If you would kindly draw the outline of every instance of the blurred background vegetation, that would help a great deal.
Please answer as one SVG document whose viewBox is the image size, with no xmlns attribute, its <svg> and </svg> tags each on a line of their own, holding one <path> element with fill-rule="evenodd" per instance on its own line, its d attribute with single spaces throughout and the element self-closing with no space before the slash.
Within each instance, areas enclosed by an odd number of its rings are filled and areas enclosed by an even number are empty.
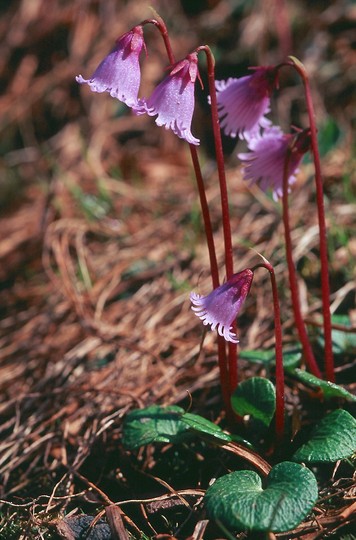
<svg viewBox="0 0 356 540">
<path fill-rule="evenodd" d="M 163 16 L 167 24 L 177 58 L 183 57 L 199 44 L 208 43 L 216 56 L 216 79 L 245 75 L 249 66 L 278 63 L 291 54 L 297 56 L 306 66 L 314 85 L 322 148 L 324 154 L 338 143 L 351 149 L 352 130 L 355 123 L 355 6 L 352 1 L 340 0 L 331 2 L 214 0 L 174 1 L 71 0 L 52 0 L 50 6 L 43 0 L 3 0 L 1 4 L 0 80 L 2 92 L 0 103 L 1 209 L 6 212 L 16 202 L 28 183 L 39 182 L 45 190 L 60 170 L 79 174 L 81 186 L 85 184 L 79 161 L 94 137 L 99 138 L 106 151 L 105 171 L 117 168 L 128 177 L 135 160 L 137 146 L 143 144 L 160 145 L 163 135 L 150 131 L 150 136 L 145 138 L 145 131 L 152 121 L 132 118 L 129 110 L 117 101 L 92 95 L 88 88 L 80 88 L 74 80 L 75 74 L 82 73 L 87 78 L 111 48 L 116 38 L 141 20 L 151 16 L 150 4 Z M 302 92 L 294 73 L 284 70 L 281 82 L 282 90 L 274 105 L 274 118 L 288 131 L 292 125 L 305 126 L 306 118 Z M 162 76 L 166 60 L 163 45 L 154 28 L 145 28 L 149 58 L 142 58 L 143 78 L 142 94 L 146 95 Z M 205 91 L 198 90 L 201 106 L 196 115 L 195 131 L 202 140 L 203 148 L 210 152 L 211 139 Z M 351 155 L 345 155 L 345 177 L 353 170 L 348 165 Z M 227 154 L 232 151 L 236 142 L 230 140 L 225 142 Z M 329 166 L 324 172 L 332 182 Z M 346 187 L 355 195 L 346 177 Z M 205 73 L 201 66 L 203 81 Z"/>
</svg>

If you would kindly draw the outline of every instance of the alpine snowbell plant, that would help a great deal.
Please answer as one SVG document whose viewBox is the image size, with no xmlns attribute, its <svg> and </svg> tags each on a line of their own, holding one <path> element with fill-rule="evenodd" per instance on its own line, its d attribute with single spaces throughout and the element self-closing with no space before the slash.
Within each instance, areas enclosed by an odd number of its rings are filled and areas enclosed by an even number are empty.
<svg viewBox="0 0 356 540">
<path fill-rule="evenodd" d="M 203 45 L 188 53 L 184 59 L 176 61 L 165 24 L 160 17 L 145 20 L 118 39 L 115 46 L 89 79 L 77 76 L 78 84 L 87 83 L 93 92 L 107 92 L 113 97 L 125 103 L 137 115 L 156 116 L 155 123 L 170 130 L 189 145 L 196 177 L 209 255 L 212 289 L 205 297 L 191 291 L 190 298 L 192 310 L 202 323 L 217 334 L 220 384 L 228 422 L 237 428 L 242 418 L 255 421 L 257 433 L 254 443 L 257 448 L 261 438 L 273 427 L 275 436 L 268 453 L 274 452 L 276 457 L 282 454 L 290 436 L 285 430 L 283 341 L 277 281 L 272 264 L 264 258 L 253 267 L 234 272 L 228 185 L 226 179 L 221 129 L 226 135 L 246 140 L 247 151 L 237 154 L 242 163 L 244 180 L 266 192 L 271 191 L 276 203 L 282 202 L 287 268 L 295 323 L 307 367 L 312 373 L 295 368 L 288 368 L 291 375 L 302 381 L 306 379 L 329 394 L 350 399 L 346 390 L 323 380 L 305 325 L 300 305 L 297 274 L 293 259 L 288 200 L 304 154 L 311 151 L 314 160 L 319 224 L 326 375 L 330 382 L 334 380 L 327 250 L 321 169 L 316 134 L 315 117 L 308 78 L 304 67 L 294 56 L 275 66 L 254 67 L 250 73 L 240 78 L 230 78 L 226 81 L 215 81 L 215 61 L 209 46 Z M 152 440 L 173 443 L 190 434 L 202 434 L 205 439 L 248 460 L 263 475 L 268 475 L 266 489 L 262 491 L 260 478 L 251 471 L 240 471 L 221 478 L 206 491 L 206 506 L 209 514 L 222 528 L 277 532 L 289 530 L 303 520 L 316 502 L 317 486 L 313 473 L 297 462 L 339 459 L 351 455 L 355 448 L 356 430 L 354 419 L 344 411 L 347 433 L 335 426 L 335 418 L 330 419 L 330 441 L 326 422 L 315 435 L 316 444 L 300 448 L 292 458 L 293 462 L 280 462 L 273 468 L 255 452 L 236 443 L 235 439 L 215 425 L 178 407 L 161 408 L 157 405 L 146 410 L 133 411 L 125 424 L 124 441 L 129 448 L 135 448 Z M 237 364 L 238 335 L 236 319 L 250 291 L 257 268 L 265 268 L 270 274 L 275 337 L 274 366 L 275 386 L 267 378 L 255 377 L 239 382 Z M 225 260 L 225 277 L 221 285 L 208 203 L 197 151 L 200 141 L 191 131 L 195 105 L 195 84 L 200 81 L 198 64 L 201 51 L 207 56 L 208 90 L 220 193 Z M 278 87 L 279 71 L 285 67 L 294 68 L 303 81 L 310 126 L 286 134 L 268 118 L 273 93 Z M 139 97 L 141 80 L 140 55 L 145 46 L 143 32 L 146 24 L 152 24 L 160 31 L 167 52 L 169 67 L 150 97 Z M 342 450 L 334 451 L 336 433 Z M 249 495 L 244 509 L 246 489 Z M 294 516 L 286 516 L 291 508 Z M 268 434 L 264 442 L 272 440 Z M 323 440 L 320 451 L 320 436 Z"/>
<path fill-rule="evenodd" d="M 231 231 L 223 151 L 219 129 L 219 119 L 225 133 L 233 137 L 245 138 L 249 152 L 237 154 L 244 165 L 244 179 L 259 186 L 264 191 L 271 189 L 275 199 L 282 198 L 284 192 L 288 192 L 295 181 L 301 159 L 308 148 L 291 144 L 296 135 L 285 134 L 266 117 L 269 112 L 272 92 L 277 88 L 279 70 L 285 66 L 294 66 L 303 76 L 303 81 L 306 87 L 306 77 L 299 63 L 294 59 L 276 66 L 253 67 L 250 75 L 216 82 L 214 76 L 214 59 L 208 46 L 200 46 L 180 61 L 175 61 L 165 24 L 160 17 L 144 21 L 118 39 L 114 48 L 100 64 L 90 79 L 84 79 L 80 74 L 76 79 L 80 84 L 87 83 L 93 92 L 108 92 L 111 96 L 124 102 L 138 115 L 157 116 L 156 125 L 164 127 L 189 143 L 197 179 L 207 237 L 214 291 L 204 299 L 192 293 L 191 299 L 197 314 L 229 343 L 229 363 L 227 364 L 225 347 L 219 339 L 219 365 L 225 403 L 228 407 L 228 387 L 232 392 L 237 383 L 236 330 L 236 315 L 246 295 L 244 291 L 249 289 L 250 284 L 241 290 L 241 295 L 236 290 L 236 277 L 241 275 L 233 273 Z M 198 75 L 198 54 L 202 50 L 207 57 L 209 88 L 221 198 L 227 282 L 219 288 L 219 278 L 209 212 L 204 189 L 204 184 L 196 151 L 193 147 L 199 144 L 199 139 L 192 135 L 191 126 L 195 104 L 195 85 Z M 171 66 L 168 74 L 158 85 L 149 98 L 138 98 L 141 79 L 139 60 L 144 45 L 143 26 L 150 23 L 154 24 L 160 31 L 164 41 Z M 298 292 L 294 283 L 295 277 L 289 240 L 288 215 L 285 193 L 284 201 L 287 256 L 291 282 L 293 305 L 297 313 L 296 322 L 309 366 L 316 375 L 320 376 L 320 371 L 315 361 L 298 307 Z M 225 306 L 221 290 L 235 297 L 236 312 L 232 312 L 230 303 Z M 328 361 L 328 374 L 333 378 L 331 351 L 326 354 Z M 215 316 L 209 313 L 212 297 L 217 311 Z M 316 155 L 315 144 L 312 139 L 311 145 Z M 324 308 L 324 319 L 328 319 L 326 312 Z M 235 288 L 229 288 L 232 282 Z M 330 345 L 326 338 L 326 347 Z M 310 108 L 310 96 L 308 102 Z"/>
</svg>

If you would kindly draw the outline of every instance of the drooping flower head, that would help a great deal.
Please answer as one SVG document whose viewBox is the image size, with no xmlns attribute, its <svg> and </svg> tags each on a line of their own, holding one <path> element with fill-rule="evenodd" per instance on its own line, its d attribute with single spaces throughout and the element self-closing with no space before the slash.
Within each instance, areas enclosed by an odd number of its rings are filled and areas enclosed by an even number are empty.
<svg viewBox="0 0 356 540">
<path fill-rule="evenodd" d="M 192 309 L 198 317 L 202 320 L 204 325 L 211 325 L 211 330 L 217 329 L 218 333 L 225 338 L 225 340 L 234 343 L 238 343 L 237 335 L 232 332 L 231 326 L 238 314 L 249 292 L 252 283 L 254 272 L 250 269 L 246 269 L 233 275 L 227 282 L 213 290 L 208 296 L 201 296 L 193 292 L 189 295 L 193 305 Z"/>
<path fill-rule="evenodd" d="M 276 126 L 272 126 L 264 130 L 263 134 L 248 141 L 248 147 L 251 152 L 238 154 L 239 159 L 243 162 L 245 166 L 243 176 L 245 180 L 250 181 L 250 184 L 256 183 L 265 193 L 270 187 L 273 191 L 273 197 L 276 200 L 283 195 L 283 180 L 285 161 L 287 156 L 287 152 L 290 152 L 288 173 L 288 186 L 292 185 L 295 181 L 299 165 L 305 152 L 309 151 L 310 143 L 310 130 L 303 131 L 298 134 L 284 134 L 280 128 Z"/>
<path fill-rule="evenodd" d="M 136 26 L 117 40 L 115 46 L 105 59 L 102 61 L 90 79 L 85 79 L 80 75 L 75 78 L 79 84 L 87 83 L 92 91 L 101 93 L 107 91 L 111 96 L 120 100 L 130 107 L 133 107 L 137 102 L 138 93 L 140 84 L 141 76 L 139 61 L 140 53 L 145 46 L 143 36 L 143 30 L 141 26 Z"/>
<path fill-rule="evenodd" d="M 151 116 L 158 115 L 155 121 L 158 126 L 163 126 L 167 129 L 171 129 L 177 136 L 186 140 L 191 144 L 197 145 L 201 142 L 191 134 L 191 125 L 195 102 L 194 91 L 195 83 L 198 73 L 198 59 L 196 53 L 192 53 L 182 60 L 174 65 L 169 74 L 155 89 L 152 94 L 148 99 L 139 100 L 138 105 L 133 109 L 136 114 L 142 114 L 146 113 Z"/>
<path fill-rule="evenodd" d="M 278 70 L 274 67 L 256 67 L 251 75 L 239 78 L 230 78 L 225 81 L 216 81 L 217 98 L 217 102 L 221 127 L 226 135 L 233 137 L 250 138 L 258 135 L 261 127 L 264 128 L 272 124 L 265 116 L 270 110 L 270 97 L 273 90 L 277 85 L 278 81 Z"/>
</svg>

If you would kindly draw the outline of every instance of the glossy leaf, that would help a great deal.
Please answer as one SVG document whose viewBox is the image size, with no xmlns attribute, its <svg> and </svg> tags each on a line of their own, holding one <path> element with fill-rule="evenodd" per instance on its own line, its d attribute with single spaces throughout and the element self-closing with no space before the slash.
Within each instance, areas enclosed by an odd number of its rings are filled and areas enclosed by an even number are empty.
<svg viewBox="0 0 356 540">
<path fill-rule="evenodd" d="M 240 383 L 239 385 L 232 395 L 231 402 L 233 410 L 240 416 L 249 415 L 256 419 L 260 420 L 265 426 L 269 425 L 273 417 L 275 410 L 275 389 L 273 384 L 267 379 L 259 377 L 253 377 Z"/>
<path fill-rule="evenodd" d="M 314 475 L 310 470 L 298 464 L 290 462 L 282 462 L 273 467 L 266 480 L 266 486 L 263 487 L 261 478 L 253 471 L 236 471 L 220 478 L 206 491 L 205 502 L 209 516 L 234 530 L 247 529 L 257 531 L 264 531 L 281 532 L 290 530 L 297 526 L 307 515 L 313 507 L 318 497 L 317 483 Z"/>
<path fill-rule="evenodd" d="M 288 350 L 283 352 L 283 364 L 285 369 L 288 370 L 293 369 L 299 366 L 301 362 L 302 357 L 302 353 L 300 349 L 296 349 L 298 350 Z"/>
<path fill-rule="evenodd" d="M 330 413 L 322 419 L 320 423 L 315 427 L 308 442 L 299 448 L 292 458 L 296 461 L 303 462 L 332 462 L 349 457 L 356 451 L 356 421 L 352 415 L 345 410 L 339 409 Z"/>
<path fill-rule="evenodd" d="M 274 349 L 272 350 L 249 350 L 241 351 L 240 358 L 247 360 L 253 363 L 263 364 L 267 367 L 270 366 L 272 367 L 275 363 L 275 353 Z M 283 361 L 285 369 L 292 369 L 300 365 L 302 354 L 300 349 L 291 349 L 283 352 Z"/>
<path fill-rule="evenodd" d="M 312 374 L 300 369 L 296 369 L 291 372 L 295 376 L 302 382 L 308 385 L 319 387 L 322 391 L 325 399 L 337 398 L 341 398 L 345 399 L 349 401 L 356 401 L 356 396 L 352 394 L 345 389 L 343 387 L 331 382 L 322 380 Z"/>
<path fill-rule="evenodd" d="M 152 443 L 179 443 L 198 435 L 202 438 L 226 442 L 230 442 L 233 438 L 228 434 L 224 433 L 221 428 L 208 420 L 198 415 L 187 413 L 181 407 L 175 406 L 164 407 L 156 406 L 152 406 L 147 408 L 131 411 L 125 418 L 123 429 L 123 445 L 130 449 L 134 449 Z"/>
<path fill-rule="evenodd" d="M 197 434 L 204 436 L 209 436 L 216 439 L 226 442 L 230 442 L 233 438 L 228 434 L 224 433 L 222 429 L 217 425 L 210 421 L 198 415 L 193 414 L 189 413 L 184 413 L 181 418 L 181 421 L 188 426 L 191 430 Z"/>
<path fill-rule="evenodd" d="M 332 343 L 333 351 L 335 355 L 348 353 L 350 354 L 356 351 L 356 332 L 345 332 L 345 331 L 333 328 L 332 331 Z M 348 315 L 343 315 L 332 315 L 332 323 L 335 324 L 347 327 L 351 327 L 352 325 L 351 321 Z M 318 338 L 320 345 L 324 347 L 324 338 L 322 333 L 320 330 Z"/>
<path fill-rule="evenodd" d="M 332 329 L 332 335 L 333 347 L 336 353 L 351 352 L 356 350 L 356 332 L 346 332 L 336 329 Z M 332 320 L 334 324 L 342 325 L 347 327 L 351 327 L 352 325 L 350 318 L 346 315 L 333 315 Z"/>
<path fill-rule="evenodd" d="M 275 354 L 274 350 L 245 350 L 240 352 L 239 357 L 246 360 L 250 361 L 254 363 L 271 364 L 275 358 Z"/>
<path fill-rule="evenodd" d="M 176 406 L 162 407 L 154 405 L 147 408 L 134 410 L 127 414 L 123 427 L 123 445 L 131 450 L 154 442 L 167 443 L 178 443 L 189 438 L 188 425 L 180 420 L 184 412 L 183 408 Z"/>
</svg>

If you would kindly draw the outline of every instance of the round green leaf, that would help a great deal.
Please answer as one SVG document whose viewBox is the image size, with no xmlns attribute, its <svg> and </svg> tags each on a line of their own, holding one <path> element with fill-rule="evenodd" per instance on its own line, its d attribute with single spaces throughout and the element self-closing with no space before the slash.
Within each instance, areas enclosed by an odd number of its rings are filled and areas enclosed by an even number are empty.
<svg viewBox="0 0 356 540">
<path fill-rule="evenodd" d="M 249 415 L 256 419 L 260 420 L 265 426 L 269 425 L 273 417 L 275 410 L 275 389 L 273 384 L 267 379 L 259 377 L 253 377 L 240 383 L 232 395 L 231 402 L 233 410 L 240 416 Z"/>
<path fill-rule="evenodd" d="M 282 462 L 273 467 L 266 480 L 266 487 L 262 486 L 261 478 L 254 471 L 236 471 L 220 478 L 208 489 L 205 495 L 205 504 L 210 517 L 233 529 L 248 529 L 258 531 L 284 532 L 293 529 L 304 519 L 314 506 L 318 496 L 317 483 L 314 475 L 310 470 L 298 464 L 290 462 Z"/>
<path fill-rule="evenodd" d="M 305 462 L 332 462 L 349 457 L 356 451 L 356 421 L 351 414 L 344 410 L 338 409 L 325 416 L 322 420 L 315 428 L 309 441 L 298 449 L 292 458 L 296 461 Z"/>
<path fill-rule="evenodd" d="M 356 401 L 356 396 L 347 391 L 346 389 L 334 383 L 327 381 L 322 380 L 312 374 L 300 369 L 296 369 L 292 371 L 292 375 L 296 376 L 300 381 L 308 385 L 319 387 L 322 391 L 325 399 L 337 398 L 341 398 L 345 399 L 349 401 Z"/>
</svg>

